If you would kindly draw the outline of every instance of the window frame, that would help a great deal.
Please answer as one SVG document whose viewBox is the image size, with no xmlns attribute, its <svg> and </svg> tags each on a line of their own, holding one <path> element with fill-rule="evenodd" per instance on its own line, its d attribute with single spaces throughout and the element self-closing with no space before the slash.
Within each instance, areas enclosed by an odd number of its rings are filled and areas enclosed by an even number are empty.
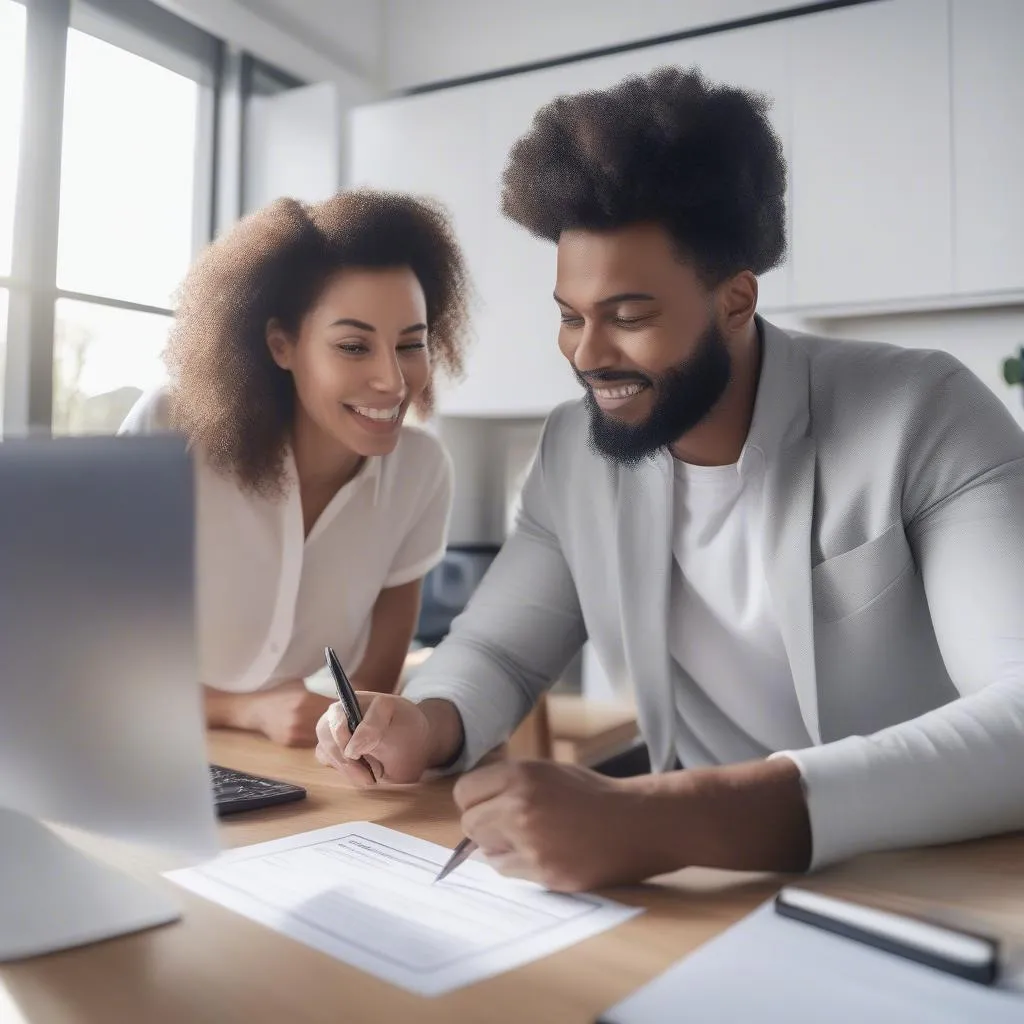
<svg viewBox="0 0 1024 1024">
<path fill-rule="evenodd" d="M 25 62 L 18 182 L 16 186 L 11 274 L 0 278 L 0 287 L 8 292 L 8 315 L 0 437 L 32 435 L 52 436 L 55 314 L 57 300 L 64 299 L 171 317 L 174 309 L 133 302 L 119 297 L 71 291 L 56 287 L 56 276 L 67 37 L 69 27 L 90 34 L 195 80 L 199 84 L 193 217 L 193 256 L 241 216 L 244 180 L 243 160 L 246 112 L 257 66 L 259 91 L 283 90 L 307 84 L 252 57 L 149 0 L 31 0 L 26 6 Z"/>
</svg>

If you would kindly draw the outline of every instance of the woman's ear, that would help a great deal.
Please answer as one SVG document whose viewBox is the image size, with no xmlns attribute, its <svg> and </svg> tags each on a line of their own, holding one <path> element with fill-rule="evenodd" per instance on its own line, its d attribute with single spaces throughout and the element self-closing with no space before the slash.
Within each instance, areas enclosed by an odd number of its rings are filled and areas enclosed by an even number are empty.
<svg viewBox="0 0 1024 1024">
<path fill-rule="evenodd" d="M 277 319 L 272 318 L 267 323 L 265 335 L 267 344 L 273 359 L 278 366 L 285 370 L 291 370 L 291 363 L 293 351 L 293 344 Z"/>
</svg>

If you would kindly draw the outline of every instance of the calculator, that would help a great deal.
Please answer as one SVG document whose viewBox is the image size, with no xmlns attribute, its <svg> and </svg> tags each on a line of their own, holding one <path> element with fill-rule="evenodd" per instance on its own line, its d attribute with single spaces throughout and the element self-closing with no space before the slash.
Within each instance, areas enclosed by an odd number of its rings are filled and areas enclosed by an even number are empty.
<svg viewBox="0 0 1024 1024">
<path fill-rule="evenodd" d="M 303 787 L 277 780 L 262 777 L 217 765 L 210 764 L 210 772 L 216 812 L 221 817 L 235 813 L 303 799 L 307 794 Z"/>
</svg>

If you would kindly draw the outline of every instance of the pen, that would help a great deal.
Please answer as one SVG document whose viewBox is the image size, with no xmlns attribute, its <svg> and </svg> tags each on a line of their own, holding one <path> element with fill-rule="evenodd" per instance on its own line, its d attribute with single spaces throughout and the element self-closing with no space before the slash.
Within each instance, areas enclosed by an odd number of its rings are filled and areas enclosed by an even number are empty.
<svg viewBox="0 0 1024 1024">
<path fill-rule="evenodd" d="M 784 887 L 776 897 L 775 908 L 780 915 L 804 922 L 873 947 L 981 984 L 992 984 L 997 976 L 999 946 L 994 939 L 958 930 L 942 925 L 884 911 L 793 887 Z"/>
<path fill-rule="evenodd" d="M 448 860 L 435 878 L 433 884 L 443 879 L 468 858 L 477 848 L 477 844 L 469 838 L 463 838 L 456 847 Z"/>
<path fill-rule="evenodd" d="M 325 649 L 325 658 L 334 680 L 341 705 L 345 714 L 349 731 L 352 735 L 362 720 L 359 704 L 354 691 L 332 647 L 328 646 Z M 366 757 L 360 757 L 359 761 L 369 770 L 376 782 L 377 776 Z"/>
</svg>

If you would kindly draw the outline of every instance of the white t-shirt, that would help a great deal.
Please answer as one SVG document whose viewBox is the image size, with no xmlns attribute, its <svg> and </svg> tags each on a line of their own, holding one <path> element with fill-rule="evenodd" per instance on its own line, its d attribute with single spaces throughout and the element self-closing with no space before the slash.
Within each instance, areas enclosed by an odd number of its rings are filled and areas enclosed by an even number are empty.
<svg viewBox="0 0 1024 1024">
<path fill-rule="evenodd" d="M 350 675 L 365 655 L 373 607 L 382 589 L 417 580 L 442 559 L 445 550 L 452 497 L 453 464 L 439 440 L 423 429 L 404 425 L 394 452 L 366 459 L 357 475 L 339 490 L 306 537 L 295 467 L 290 448 L 286 456 L 286 489 L 282 498 L 268 499 L 243 490 L 234 479 L 212 470 L 200 452 L 196 452 L 196 603 L 200 677 L 203 684 L 226 691 L 246 692 L 268 687 L 290 678 L 308 678 L 323 669 L 325 645 L 332 645 Z M 121 433 L 153 433 L 168 430 L 166 391 L 160 389 L 143 396 L 125 419 Z"/>
<path fill-rule="evenodd" d="M 747 448 L 739 464 L 704 468 L 675 461 L 673 566 L 670 643 L 671 656 L 693 680 L 678 679 L 675 694 L 681 724 L 679 757 L 686 767 L 762 758 L 773 751 L 808 746 L 811 742 L 800 713 L 789 664 L 763 568 L 763 461 L 757 449 Z"/>
</svg>

